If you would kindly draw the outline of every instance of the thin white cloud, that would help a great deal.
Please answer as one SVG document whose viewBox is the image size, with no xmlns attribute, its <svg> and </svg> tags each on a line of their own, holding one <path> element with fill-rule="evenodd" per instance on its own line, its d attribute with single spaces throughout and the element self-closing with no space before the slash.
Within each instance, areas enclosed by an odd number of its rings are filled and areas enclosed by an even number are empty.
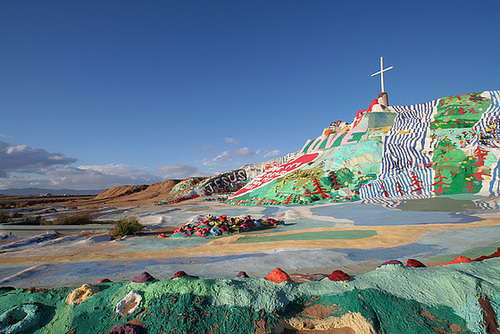
<svg viewBox="0 0 500 334">
<path fill-rule="evenodd" d="M 219 166 L 219 163 L 214 161 L 213 162 L 213 158 L 212 160 L 204 160 L 200 163 L 202 163 L 202 165 L 212 167 Z"/>
<path fill-rule="evenodd" d="M 281 151 L 277 149 L 275 150 L 270 151 L 263 155 L 265 156 L 262 157 L 268 158 L 266 157 L 271 157 L 280 155 Z"/>
<path fill-rule="evenodd" d="M 31 187 L 46 188 L 49 183 L 49 179 L 43 179 L 39 177 L 22 177 L 15 175 L 10 175 L 6 178 L 0 178 L 0 189 L 18 188 L 29 188 Z"/>
<path fill-rule="evenodd" d="M 61 188 L 90 189 L 101 189 L 124 185 L 147 184 L 162 181 L 161 175 L 151 173 L 145 168 L 141 168 L 125 165 L 106 164 L 108 165 L 91 165 L 75 167 L 66 166 L 52 170 L 46 172 L 46 176 L 50 178 L 50 186 Z"/>
<path fill-rule="evenodd" d="M 107 164 L 100 166 L 96 165 L 75 167 L 71 166 L 58 166 L 41 171 L 37 173 L 11 173 L 5 178 L 0 178 L 0 189 L 35 187 L 53 189 L 69 188 L 70 189 L 81 190 L 92 189 L 96 190 L 114 187 L 124 185 L 147 184 L 163 181 L 160 175 L 148 172 L 145 168 L 137 168 L 132 166 Z"/>
<path fill-rule="evenodd" d="M 233 151 L 232 152 L 228 151 L 224 151 L 224 152 L 216 156 L 210 160 L 203 160 L 202 163 L 204 166 L 213 167 L 229 167 L 228 163 L 231 162 L 231 164 L 237 163 L 238 158 L 245 158 L 255 156 L 260 150 L 256 152 L 252 151 L 248 147 L 244 147 Z"/>
<path fill-rule="evenodd" d="M 235 156 L 246 157 L 254 156 L 257 153 L 252 151 L 246 147 L 243 148 L 235 150 L 232 154 Z"/>
<path fill-rule="evenodd" d="M 105 165 L 82 165 L 77 168 L 81 170 L 94 171 L 104 174 L 113 175 L 142 175 L 146 177 L 150 175 L 147 171 L 147 167 L 135 167 L 127 165 L 119 164 L 107 164 Z"/>
<path fill-rule="evenodd" d="M 163 179 L 183 179 L 196 176 L 200 176 L 201 173 L 199 172 L 198 168 L 192 165 L 174 164 L 163 166 L 157 169 L 157 173 L 161 174 Z"/>
<path fill-rule="evenodd" d="M 233 156 L 228 152 L 230 151 L 224 151 L 223 153 L 219 155 L 212 159 L 213 162 L 232 161 L 233 160 Z"/>
<path fill-rule="evenodd" d="M 203 145 L 205 146 L 200 146 L 197 150 L 197 151 L 201 151 L 203 152 L 207 151 L 211 151 L 215 149 L 216 148 L 210 145 Z"/>
<path fill-rule="evenodd" d="M 240 141 L 236 139 L 232 138 L 224 138 L 224 140 L 228 143 L 234 144 L 237 145 L 241 142 Z"/>
</svg>

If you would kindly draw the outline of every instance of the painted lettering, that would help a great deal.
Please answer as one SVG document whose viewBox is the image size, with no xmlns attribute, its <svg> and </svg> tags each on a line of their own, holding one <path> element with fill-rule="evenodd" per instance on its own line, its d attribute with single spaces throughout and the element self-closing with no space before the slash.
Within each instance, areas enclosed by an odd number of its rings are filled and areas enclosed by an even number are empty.
<svg viewBox="0 0 500 334">
<path fill-rule="evenodd" d="M 321 135 L 321 136 L 315 139 L 312 144 L 308 149 L 308 152 L 306 153 L 310 153 L 314 151 L 318 150 L 324 140 L 326 140 L 327 137 L 325 135 Z"/>
<path fill-rule="evenodd" d="M 234 191 L 242 187 L 247 179 L 246 171 L 243 169 L 241 169 L 218 175 L 207 181 L 204 187 L 207 193 L 221 192 Z"/>
<path fill-rule="evenodd" d="M 348 131 L 347 135 L 342 139 L 341 145 L 346 145 L 354 143 L 357 143 L 366 132 L 366 129 L 356 129 L 356 128 Z"/>
<path fill-rule="evenodd" d="M 240 181 L 244 181 L 247 180 L 247 176 L 245 170 L 240 170 L 236 173 L 238 174 L 238 178 Z"/>
<path fill-rule="evenodd" d="M 213 187 L 212 187 L 211 183 L 209 183 L 205 185 L 205 189 L 211 193 L 215 192 L 214 191 Z M 209 189 L 206 188 L 209 187 Z"/>
<path fill-rule="evenodd" d="M 275 169 L 266 171 L 246 185 L 237 192 L 236 192 L 232 198 L 239 196 L 252 191 L 265 185 L 272 181 L 289 173 L 295 170 L 305 164 L 313 161 L 319 156 L 319 152 L 310 154 L 303 155 L 283 165 L 279 166 Z"/>
<path fill-rule="evenodd" d="M 313 141 L 314 140 L 308 139 L 303 147 L 300 151 L 305 153 Z"/>
<path fill-rule="evenodd" d="M 345 132 L 341 132 L 343 133 L 338 133 L 334 135 L 332 134 L 328 136 L 328 139 L 326 144 L 325 149 L 328 149 L 335 146 L 339 146 L 340 144 L 340 140 L 345 134 Z"/>
<path fill-rule="evenodd" d="M 237 180 L 236 172 L 232 172 L 234 173 L 228 173 L 227 175 L 230 181 L 232 182 L 236 182 Z M 231 177 L 231 175 L 234 176 L 234 181 Z"/>
<path fill-rule="evenodd" d="M 322 135 L 317 138 L 313 141 L 309 139 L 304 146 L 301 152 L 309 154 L 322 149 L 328 149 L 334 147 L 357 143 L 362 137 L 366 132 L 367 129 L 361 128 L 355 128 L 346 132 L 331 134 L 328 136 Z"/>
</svg>

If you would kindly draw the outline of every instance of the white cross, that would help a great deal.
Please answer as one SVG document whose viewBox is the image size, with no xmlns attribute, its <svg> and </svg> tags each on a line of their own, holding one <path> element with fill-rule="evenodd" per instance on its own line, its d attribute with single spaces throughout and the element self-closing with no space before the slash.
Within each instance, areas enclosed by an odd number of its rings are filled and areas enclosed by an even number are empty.
<svg viewBox="0 0 500 334">
<path fill-rule="evenodd" d="M 374 76 L 380 74 L 381 76 L 381 83 L 382 93 L 386 92 L 385 91 L 384 82 L 384 72 L 385 72 L 393 68 L 393 66 L 391 66 L 385 69 L 383 67 L 383 57 L 380 57 L 380 71 L 377 72 L 372 74 L 371 76 Z"/>
</svg>

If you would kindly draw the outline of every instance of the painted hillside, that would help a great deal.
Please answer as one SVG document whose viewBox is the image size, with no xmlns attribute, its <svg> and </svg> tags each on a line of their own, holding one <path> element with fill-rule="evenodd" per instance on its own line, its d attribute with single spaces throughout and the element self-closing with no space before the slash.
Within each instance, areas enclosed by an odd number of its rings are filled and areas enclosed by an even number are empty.
<svg viewBox="0 0 500 334">
<path fill-rule="evenodd" d="M 480 196 L 494 196 L 499 194 L 500 122 L 500 91 L 485 91 L 442 98 L 425 103 L 406 106 L 385 106 L 382 99 L 374 100 L 367 111 L 360 109 L 352 123 L 334 122 L 316 139 L 307 141 L 301 150 L 282 159 L 282 163 L 267 164 L 264 172 L 252 179 L 227 200 L 228 205 L 269 205 L 306 204 L 320 201 L 329 202 L 341 202 L 363 200 L 371 201 L 387 198 L 423 198 L 459 194 L 472 194 Z"/>
</svg>

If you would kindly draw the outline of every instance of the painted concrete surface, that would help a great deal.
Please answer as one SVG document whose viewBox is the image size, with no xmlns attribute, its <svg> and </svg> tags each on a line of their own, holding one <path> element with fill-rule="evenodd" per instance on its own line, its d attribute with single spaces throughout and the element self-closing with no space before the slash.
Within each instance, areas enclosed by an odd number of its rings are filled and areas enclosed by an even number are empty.
<svg viewBox="0 0 500 334">
<path fill-rule="evenodd" d="M 237 240 L 236 243 L 246 243 L 265 242 L 282 241 L 305 240 L 321 240 L 326 239 L 330 240 L 339 239 L 357 239 L 368 238 L 376 235 L 376 231 L 372 230 L 364 231 L 351 230 L 353 231 L 332 231 L 310 232 L 306 232 L 290 234 L 284 234 L 268 236 L 256 236 L 252 237 L 248 236 L 244 236 L 243 238 Z"/>
<path fill-rule="evenodd" d="M 490 200 L 487 206 L 477 202 L 476 208 L 462 211 L 454 210 L 437 212 L 419 211 L 407 211 L 375 204 L 355 203 L 302 206 L 244 207 L 226 207 L 222 205 L 183 206 L 174 208 L 132 208 L 116 210 L 107 207 L 102 216 L 111 219 L 125 215 L 136 215 L 149 232 L 156 228 L 178 226 L 189 220 L 209 214 L 218 215 L 224 214 L 234 217 L 250 215 L 254 218 L 272 217 L 286 220 L 285 224 L 275 229 L 245 233 L 229 237 L 158 238 L 155 234 L 113 240 L 103 237 L 75 235 L 27 241 L 19 238 L 2 238 L 0 245 L 4 250 L 0 255 L 0 286 L 31 287 L 76 286 L 106 278 L 116 281 L 127 281 L 145 271 L 160 279 L 170 278 L 179 270 L 204 278 L 232 278 L 242 269 L 253 277 L 263 277 L 275 268 L 280 267 L 290 273 L 329 273 L 339 268 L 352 275 L 370 271 L 383 262 L 394 259 L 404 262 L 411 257 L 430 264 L 456 255 L 469 254 L 485 255 L 492 252 L 500 234 L 500 214 L 495 201 Z M 391 242 L 387 227 L 396 234 L 408 232 L 408 241 Z M 382 232 L 389 236 L 382 248 L 376 241 Z M 55 263 L 45 259 L 53 258 L 60 255 L 61 263 Z M 141 255 L 156 251 L 156 255 L 147 257 Z M 262 244 L 272 245 L 266 249 L 257 247 Z M 421 231 L 410 237 L 413 228 Z M 110 257 L 104 260 L 98 257 L 102 254 Z M 307 246 L 297 246 L 299 242 L 306 242 Z M 16 240 L 19 246 L 10 246 Z"/>
</svg>

